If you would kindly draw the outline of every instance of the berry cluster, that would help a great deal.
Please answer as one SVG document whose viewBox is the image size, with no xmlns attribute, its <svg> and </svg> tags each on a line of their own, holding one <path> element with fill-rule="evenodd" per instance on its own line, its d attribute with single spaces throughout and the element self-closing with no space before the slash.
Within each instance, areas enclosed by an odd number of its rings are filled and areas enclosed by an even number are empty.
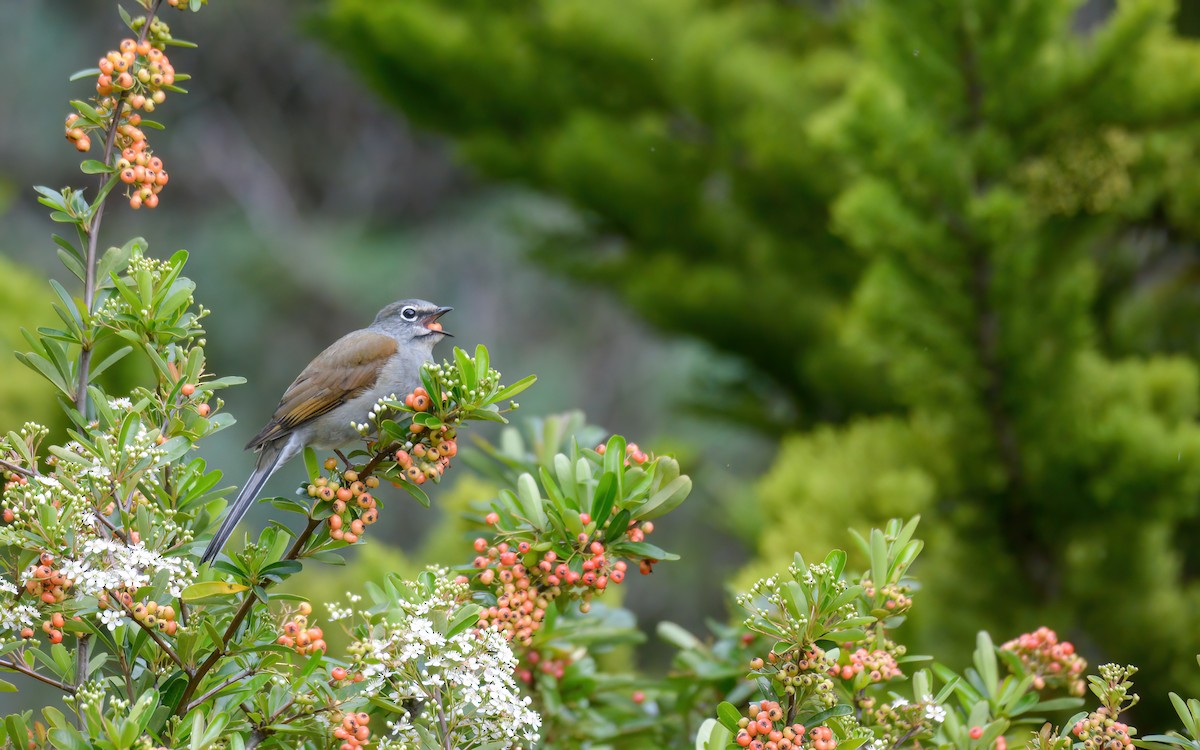
<svg viewBox="0 0 1200 750">
<path fill-rule="evenodd" d="M 1074 725 L 1072 732 L 1083 744 L 1084 750 L 1124 750 L 1133 744 L 1132 736 L 1136 734 L 1136 730 L 1115 719 L 1107 708 L 1101 707 Z"/>
<path fill-rule="evenodd" d="M 572 661 L 569 654 L 564 654 L 557 656 L 545 656 L 539 651 L 532 649 L 525 653 L 516 670 L 516 676 L 528 685 L 533 682 L 535 672 L 540 672 L 561 681 L 564 676 L 566 668 L 571 665 Z"/>
<path fill-rule="evenodd" d="M 323 653 L 328 649 L 323 637 L 323 632 L 320 627 L 308 627 L 308 616 L 312 611 L 311 605 L 303 601 L 290 619 L 283 624 L 282 631 L 276 642 L 287 648 L 292 648 L 302 655 L 307 655 L 317 652 Z"/>
<path fill-rule="evenodd" d="M 176 618 L 176 611 L 172 606 L 161 604 L 152 600 L 135 604 L 133 593 L 128 590 L 122 590 L 114 593 L 119 603 L 115 608 L 129 613 L 140 623 L 148 627 L 155 628 L 169 636 L 175 636 L 180 626 Z M 114 608 L 108 591 L 98 595 L 98 607 L 102 610 Z"/>
<path fill-rule="evenodd" d="M 179 626 L 174 608 L 168 605 L 161 605 L 152 600 L 145 603 L 134 606 L 132 613 L 134 618 L 148 627 L 156 628 L 169 636 L 174 636 Z"/>
<path fill-rule="evenodd" d="M 122 149 L 122 157 L 116 162 L 120 180 L 128 186 L 127 191 L 131 207 L 135 209 L 142 207 L 155 208 L 158 203 L 158 194 L 167 183 L 170 175 L 163 169 L 162 160 L 147 149 L 144 134 L 134 124 L 122 125 L 122 133 L 128 137 L 130 145 Z"/>
<path fill-rule="evenodd" d="M 1060 642 L 1055 631 L 1043 626 L 1032 632 L 1023 634 L 1003 644 L 1002 648 L 1017 655 L 1029 674 L 1033 675 L 1033 684 L 1036 689 L 1064 687 L 1073 695 L 1083 695 L 1085 688 L 1083 673 L 1086 667 L 1086 661 L 1076 653 L 1073 644 L 1067 641 Z"/>
<path fill-rule="evenodd" d="M 125 99 L 133 109 L 151 112 L 166 99 L 166 88 L 174 84 L 175 70 L 163 50 L 148 41 L 127 38 L 121 41 L 118 50 L 110 51 L 98 61 L 99 73 L 95 90 L 100 97 L 109 97 L 116 92 L 129 92 Z"/>
<path fill-rule="evenodd" d="M 847 663 L 835 665 L 827 672 L 832 676 L 848 680 L 866 671 L 871 682 L 881 682 L 903 676 L 894 656 L 886 650 L 880 649 L 869 651 L 864 648 L 860 648 L 848 655 Z"/>
<path fill-rule="evenodd" d="M 627 467 L 635 464 L 640 465 L 644 464 L 651 459 L 650 455 L 640 449 L 636 443 L 628 443 L 626 446 L 626 455 L 624 465 Z M 600 444 L 594 449 L 598 454 L 604 455 L 606 451 L 606 444 Z"/>
<path fill-rule="evenodd" d="M 395 459 L 408 481 L 418 485 L 430 480 L 438 481 L 450 466 L 450 459 L 457 455 L 456 431 L 448 424 L 436 429 L 429 429 L 424 424 L 414 421 L 409 426 L 408 431 L 412 439 L 404 443 L 395 453 Z M 429 412 L 433 405 L 433 399 L 425 388 L 418 387 L 404 397 L 405 406 L 417 413 Z M 449 395 L 443 391 L 442 400 L 447 401 Z"/>
<path fill-rule="evenodd" d="M 798 649 L 783 653 L 772 651 L 768 653 L 766 661 L 759 657 L 751 660 L 749 666 L 752 671 L 770 675 L 774 680 L 782 685 L 785 693 L 799 696 L 799 704 L 811 697 L 824 708 L 832 707 L 837 701 L 833 682 L 828 675 L 836 675 L 839 669 L 838 664 L 828 657 L 823 649 L 814 645 L 810 650 L 802 651 Z"/>
<path fill-rule="evenodd" d="M 51 617 L 42 623 L 42 630 L 48 637 L 49 641 L 53 644 L 57 644 L 62 642 L 64 636 L 63 631 L 65 624 L 65 618 L 63 614 L 59 613 L 54 613 Z M 27 626 L 21 629 L 20 634 L 22 638 L 29 639 L 33 638 L 34 632 L 32 628 Z"/>
<path fill-rule="evenodd" d="M 371 736 L 368 726 L 371 717 L 365 712 L 359 712 L 345 715 L 340 725 L 333 730 L 334 738 L 342 741 L 339 750 L 356 750 L 366 744 Z"/>
<path fill-rule="evenodd" d="M 806 727 L 797 723 L 786 724 L 784 711 L 778 702 L 770 701 L 749 703 L 748 711 L 738 722 L 739 731 L 735 737 L 735 742 L 738 746 L 758 750 L 797 750 L 806 747 Z M 813 750 L 834 750 L 837 744 L 832 735 L 832 731 L 828 727 L 820 726 L 807 731 L 807 738 Z"/>
<path fill-rule="evenodd" d="M 332 515 L 327 519 L 330 537 L 351 544 L 355 544 L 364 533 L 366 527 L 375 523 L 379 516 L 377 499 L 367 490 L 379 487 L 379 480 L 371 475 L 361 480 L 358 471 L 348 470 L 331 479 L 319 476 L 307 489 L 309 496 L 331 504 Z M 332 471 L 337 467 L 337 460 L 329 457 L 324 464 L 326 469 Z"/>
<path fill-rule="evenodd" d="M 879 602 L 883 611 L 876 614 L 890 616 L 899 615 L 909 610 L 912 605 L 911 590 L 910 586 L 892 583 L 885 585 L 877 590 L 872 581 L 865 579 L 861 581 L 866 597 L 874 599 L 878 596 L 883 601 Z"/>
<path fill-rule="evenodd" d="M 54 568 L 55 558 L 48 552 L 43 551 L 39 557 L 38 564 L 29 571 L 29 577 L 25 584 L 25 591 L 39 598 L 45 604 L 55 604 L 63 602 L 66 597 L 66 590 L 71 587 L 72 581 L 64 576 L 61 569 Z"/>
<path fill-rule="evenodd" d="M 64 129 L 66 138 L 82 153 L 91 149 L 90 131 L 105 128 L 104 119 L 115 119 L 115 145 L 122 153 L 113 166 L 126 187 L 126 195 L 132 208 L 157 207 L 159 194 L 169 179 L 160 159 L 154 156 L 148 146 L 145 134 L 139 127 L 142 123 L 142 112 L 150 113 L 163 102 L 177 79 L 175 69 L 163 49 L 171 34 L 166 24 L 156 19 L 145 30 L 145 17 L 133 21 L 134 31 L 143 30 L 140 37 L 123 39 L 116 50 L 111 50 L 98 60 L 95 105 L 86 118 L 73 112 L 66 118 Z"/>
<path fill-rule="evenodd" d="M 357 672 L 350 674 L 346 668 L 339 666 L 330 669 L 330 676 L 332 681 L 340 683 L 348 679 L 355 683 L 362 682 L 365 678 L 362 672 Z"/>
<path fill-rule="evenodd" d="M 490 547 L 482 537 L 475 541 L 475 550 L 485 553 L 475 558 L 474 566 L 481 571 L 478 578 L 485 587 L 495 584 L 496 602 L 481 613 L 477 628 L 482 630 L 495 625 L 509 641 L 515 640 L 525 646 L 532 644 L 532 636 L 541 626 L 549 606 L 562 590 L 556 586 L 548 586 L 544 589 L 531 577 L 529 569 L 522 563 L 517 551 L 511 550 L 506 542 Z M 523 555 L 529 551 L 528 542 L 522 542 L 517 546 Z"/>
</svg>

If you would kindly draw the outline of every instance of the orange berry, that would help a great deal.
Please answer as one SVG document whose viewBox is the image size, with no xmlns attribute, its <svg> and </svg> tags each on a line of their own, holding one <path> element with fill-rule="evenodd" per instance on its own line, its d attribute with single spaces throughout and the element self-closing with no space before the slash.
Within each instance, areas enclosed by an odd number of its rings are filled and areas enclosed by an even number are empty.
<svg viewBox="0 0 1200 750">
<path fill-rule="evenodd" d="M 130 184 L 136 181 L 136 177 L 135 172 L 133 168 L 125 168 L 120 173 L 120 178 L 123 183 Z M 189 393 L 184 395 L 190 395 Z"/>
<path fill-rule="evenodd" d="M 331 675 L 332 679 L 339 681 L 345 680 L 347 675 L 346 669 L 342 667 L 336 667 L 331 670 Z"/>
<path fill-rule="evenodd" d="M 211 407 L 206 403 L 200 404 L 197 410 L 201 417 L 207 417 L 211 410 Z M 150 196 L 155 199 L 155 204 L 157 196 Z M 147 204 L 151 207 L 154 205 Z"/>
<path fill-rule="evenodd" d="M 90 139 L 85 136 L 75 141 L 75 146 L 79 152 L 84 152 L 90 150 Z"/>
<path fill-rule="evenodd" d="M 52 644 L 56 644 L 61 643 L 63 639 L 63 635 L 60 630 L 54 629 L 49 634 L 49 639 Z"/>
<path fill-rule="evenodd" d="M 500 519 L 499 515 L 495 512 L 490 512 L 485 518 L 485 522 L 489 525 L 496 525 Z"/>
<path fill-rule="evenodd" d="M 344 533 L 343 538 L 346 543 L 351 544 L 355 544 L 358 540 L 359 536 L 351 532 L 352 533 Z"/>
<path fill-rule="evenodd" d="M 24 627 L 20 632 L 21 637 L 27 639 L 34 637 L 34 630 L 30 627 Z"/>
</svg>

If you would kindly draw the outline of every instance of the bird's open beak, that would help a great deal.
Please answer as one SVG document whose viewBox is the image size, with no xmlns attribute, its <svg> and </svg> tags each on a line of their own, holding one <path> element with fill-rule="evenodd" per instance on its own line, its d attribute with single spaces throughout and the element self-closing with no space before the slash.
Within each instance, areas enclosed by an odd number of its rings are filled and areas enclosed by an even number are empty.
<svg viewBox="0 0 1200 750">
<path fill-rule="evenodd" d="M 432 331 L 440 333 L 445 336 L 453 336 L 448 332 L 442 330 L 442 325 L 438 321 L 441 316 L 453 310 L 453 307 L 438 307 L 435 311 L 424 318 L 423 323 L 426 328 Z"/>
</svg>

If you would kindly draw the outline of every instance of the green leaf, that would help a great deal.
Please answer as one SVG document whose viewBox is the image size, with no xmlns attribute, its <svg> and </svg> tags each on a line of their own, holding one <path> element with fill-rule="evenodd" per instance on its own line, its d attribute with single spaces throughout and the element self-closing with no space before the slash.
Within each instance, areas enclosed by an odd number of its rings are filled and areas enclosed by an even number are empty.
<svg viewBox="0 0 1200 750">
<path fill-rule="evenodd" d="M 502 389 L 489 399 L 487 403 L 496 404 L 512 398 L 525 390 L 535 383 L 538 378 L 534 375 L 530 375 Z"/>
<path fill-rule="evenodd" d="M 248 590 L 249 586 L 223 581 L 204 581 L 189 585 L 182 593 L 182 600 L 192 602 L 207 598 L 221 596 L 230 596 Z"/>
<path fill-rule="evenodd" d="M 597 528 L 601 528 L 608 519 L 616 500 L 618 482 L 615 474 L 606 471 L 599 479 L 592 502 L 591 514 Z"/>
<path fill-rule="evenodd" d="M 696 735 L 695 750 L 725 750 L 734 737 L 734 733 L 715 719 L 709 718 L 702 723 Z"/>
<path fill-rule="evenodd" d="M 81 171 L 87 174 L 98 174 L 111 172 L 113 169 L 100 160 L 89 159 L 82 162 L 80 166 Z"/>
<path fill-rule="evenodd" d="M 90 372 L 90 377 L 94 379 L 114 364 L 122 359 L 133 351 L 133 347 L 127 345 L 117 350 L 108 356 L 98 364 L 93 367 Z"/>
<path fill-rule="evenodd" d="M 830 708 L 812 715 L 802 723 L 809 727 L 821 724 L 831 718 L 835 717 L 848 715 L 852 713 L 853 709 L 850 705 L 844 704 L 837 704 Z"/>
<path fill-rule="evenodd" d="M 457 610 L 454 617 L 448 624 L 447 630 L 445 634 L 445 638 L 452 638 L 475 624 L 478 620 L 481 609 L 478 605 L 472 604 L 466 604 Z"/>
<path fill-rule="evenodd" d="M 659 490 L 634 511 L 634 517 L 640 520 L 651 520 L 662 516 L 678 507 L 688 496 L 692 489 L 692 481 L 689 476 L 683 475 L 674 479 Z"/>
<path fill-rule="evenodd" d="M 418 486 L 408 481 L 401 481 L 397 483 L 426 509 L 430 508 L 430 500 L 427 494 Z"/>
<path fill-rule="evenodd" d="M 71 254 L 61 248 L 56 248 L 57 255 L 64 266 L 75 276 L 81 281 L 85 281 L 85 270 L 82 262 Z"/>
<path fill-rule="evenodd" d="M 53 746 L 61 750 L 91 750 L 92 746 L 87 742 L 79 731 L 70 725 L 63 725 L 50 730 L 48 734 Z"/>
<path fill-rule="evenodd" d="M 454 347 L 453 354 L 464 390 L 473 390 L 477 388 L 478 381 L 474 365 L 467 353 L 459 347 Z"/>
<path fill-rule="evenodd" d="M 623 542 L 613 546 L 615 551 L 620 554 L 627 555 L 633 557 L 653 559 L 663 561 L 671 561 L 680 559 L 677 554 L 669 553 L 652 544 L 644 542 Z"/>
<path fill-rule="evenodd" d="M 545 529 L 548 522 L 543 505 L 542 499 L 535 479 L 529 473 L 524 473 L 518 478 L 517 487 L 522 509 L 527 520 L 537 529 Z"/>
<path fill-rule="evenodd" d="M 717 706 L 718 721 L 731 732 L 736 733 L 739 729 L 738 724 L 742 717 L 737 708 L 731 703 L 724 701 Z"/>
<path fill-rule="evenodd" d="M 656 633 L 660 638 L 681 650 L 694 650 L 702 648 L 702 644 L 698 638 L 681 626 L 673 622 L 667 621 L 661 621 L 656 628 Z"/>
<path fill-rule="evenodd" d="M 310 482 L 315 480 L 321 476 L 321 469 L 315 451 L 310 446 L 305 446 L 303 453 L 304 464 L 306 468 Z"/>
</svg>

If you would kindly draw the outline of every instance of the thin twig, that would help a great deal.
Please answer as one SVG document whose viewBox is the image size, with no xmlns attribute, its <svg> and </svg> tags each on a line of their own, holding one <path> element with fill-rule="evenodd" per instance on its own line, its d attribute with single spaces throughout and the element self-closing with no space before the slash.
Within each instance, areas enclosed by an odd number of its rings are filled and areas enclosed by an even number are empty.
<svg viewBox="0 0 1200 750">
<path fill-rule="evenodd" d="M 25 468 L 2 459 L 0 459 L 0 468 L 29 478 L 40 476 L 38 472 Z"/>
<path fill-rule="evenodd" d="M 57 688 L 69 694 L 74 695 L 77 690 L 72 686 L 45 676 L 37 672 L 20 662 L 13 659 L 0 659 L 0 668 L 13 670 L 20 673 Z"/>
<path fill-rule="evenodd" d="M 128 662 L 125 656 L 124 649 L 115 649 L 124 678 L 127 698 L 131 705 L 134 701 L 132 678 Z"/>
<path fill-rule="evenodd" d="M 221 691 L 226 687 L 247 677 L 254 673 L 253 668 L 247 668 L 235 674 L 203 694 L 191 702 L 186 708 L 185 713 L 198 707 Z"/>
</svg>

